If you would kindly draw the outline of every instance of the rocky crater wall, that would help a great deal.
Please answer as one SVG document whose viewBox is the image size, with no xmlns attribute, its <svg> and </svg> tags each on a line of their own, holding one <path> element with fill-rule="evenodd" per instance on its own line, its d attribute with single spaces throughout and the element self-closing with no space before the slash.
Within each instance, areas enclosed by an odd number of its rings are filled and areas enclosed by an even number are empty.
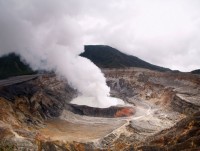
<svg viewBox="0 0 200 151">
<path fill-rule="evenodd" d="M 59 150 L 63 151 L 70 150 L 78 151 L 91 150 L 97 150 L 101 151 L 112 150 L 141 150 L 145 151 L 158 150 L 175 150 L 176 146 L 181 149 L 182 145 L 188 149 L 199 149 L 199 114 L 197 113 L 199 110 L 200 78 L 199 76 L 183 73 L 159 72 L 136 68 L 129 68 L 127 69 L 103 69 L 108 84 L 111 88 L 111 95 L 119 98 L 123 100 L 127 103 L 135 107 L 134 115 L 131 119 L 127 119 L 122 122 L 117 118 L 113 121 L 110 117 L 114 117 L 117 115 L 121 115 L 124 111 L 118 108 L 114 108 L 107 110 L 102 110 L 80 106 L 72 106 L 68 104 L 73 98 L 77 96 L 77 91 L 72 88 L 65 80 L 56 78 L 55 75 L 41 75 L 36 78 L 27 81 L 4 86 L 0 86 L 0 143 L 0 150 L 6 147 L 11 150 L 22 150 L 27 148 L 30 150 Z M 69 138 L 70 134 L 63 135 L 66 126 L 61 127 L 59 124 L 55 125 L 47 125 L 46 121 L 50 120 L 58 119 L 63 110 L 67 110 L 66 114 L 68 122 L 72 125 L 78 127 L 72 127 L 71 136 L 80 136 L 84 135 L 79 128 L 84 128 L 90 137 L 97 133 L 95 128 L 88 130 L 88 125 L 92 127 L 92 122 L 101 123 L 97 127 L 102 132 L 98 139 L 87 141 L 63 141 L 65 137 Z M 46 136 L 40 132 L 41 128 L 49 132 Z M 84 121 L 82 127 L 78 124 L 72 123 L 77 121 L 80 122 Z M 49 133 L 57 134 L 53 141 Z M 105 128 L 105 123 L 109 123 L 109 129 Z M 110 116 L 109 119 L 104 118 L 105 115 Z M 100 125 L 103 120 L 104 127 Z M 89 115 L 98 116 L 93 118 Z M 183 94 L 187 94 L 186 98 Z"/>
</svg>

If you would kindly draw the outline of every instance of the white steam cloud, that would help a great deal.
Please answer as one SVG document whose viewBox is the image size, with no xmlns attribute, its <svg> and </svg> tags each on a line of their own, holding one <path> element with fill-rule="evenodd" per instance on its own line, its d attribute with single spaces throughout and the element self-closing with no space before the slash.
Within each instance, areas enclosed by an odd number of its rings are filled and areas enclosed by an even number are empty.
<svg viewBox="0 0 200 151">
<path fill-rule="evenodd" d="M 81 38 L 82 30 L 71 15 L 70 8 L 65 7 L 65 1 L 45 0 L 42 1 L 38 0 L 22 0 L 18 1 L 12 0 L 0 0 L 0 55 L 2 55 L 14 52 L 18 54 L 30 64 L 33 69 L 42 69 L 53 70 L 61 76 L 65 76 L 72 85 L 76 88 L 85 96 L 99 98 L 99 106 L 106 104 L 105 100 L 100 100 L 100 98 L 106 98 L 109 94 L 110 89 L 106 84 L 105 78 L 99 69 L 89 60 L 78 56 L 83 50 L 83 44 Z"/>
</svg>

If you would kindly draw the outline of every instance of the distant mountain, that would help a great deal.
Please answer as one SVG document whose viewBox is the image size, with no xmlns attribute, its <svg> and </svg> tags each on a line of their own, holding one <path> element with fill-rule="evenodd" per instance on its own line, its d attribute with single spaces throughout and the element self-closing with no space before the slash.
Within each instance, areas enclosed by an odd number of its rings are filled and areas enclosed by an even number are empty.
<svg viewBox="0 0 200 151">
<path fill-rule="evenodd" d="M 133 67 L 137 67 L 144 68 L 152 70 L 163 71 L 170 71 L 170 69 L 154 65 L 144 61 L 134 56 L 128 55 L 123 53 L 116 49 L 109 46 L 101 45 L 86 45 L 85 48 L 85 52 L 84 52 L 79 56 L 85 57 L 89 59 L 99 67 L 102 68 L 118 68 Z"/>
<path fill-rule="evenodd" d="M 170 71 L 170 69 L 157 66 L 144 61 L 134 56 L 128 55 L 123 53 L 116 49 L 109 46 L 101 45 L 86 45 L 85 48 L 85 52 L 81 54 L 80 55 L 89 59 L 97 65 L 98 67 L 103 68 L 116 68 L 135 67 L 146 68 L 151 70 L 164 71 Z M 24 75 L 36 73 L 28 65 L 21 61 L 19 56 L 13 53 L 0 57 L 0 79 L 1 79 L 13 76 Z"/>
<path fill-rule="evenodd" d="M 195 70 L 191 71 L 192 74 L 200 74 L 200 69 Z"/>
<path fill-rule="evenodd" d="M 0 57 L 0 79 L 6 78 L 8 77 L 20 75 L 33 74 L 34 72 L 29 66 L 21 61 L 19 56 L 13 53 L 9 54 L 5 56 Z"/>
</svg>

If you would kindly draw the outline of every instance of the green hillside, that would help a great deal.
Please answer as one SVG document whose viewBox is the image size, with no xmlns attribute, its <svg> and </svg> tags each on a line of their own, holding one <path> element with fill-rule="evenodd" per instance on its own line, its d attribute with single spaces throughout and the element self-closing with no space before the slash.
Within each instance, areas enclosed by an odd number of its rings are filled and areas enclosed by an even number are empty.
<svg viewBox="0 0 200 151">
<path fill-rule="evenodd" d="M 191 71 L 191 73 L 196 74 L 200 74 L 200 69 L 195 70 Z"/>
<path fill-rule="evenodd" d="M 0 79 L 1 79 L 13 76 L 22 75 L 33 74 L 34 72 L 29 66 L 21 61 L 19 56 L 13 53 L 9 54 L 5 56 L 0 57 Z"/>
<path fill-rule="evenodd" d="M 85 52 L 81 54 L 80 55 L 89 59 L 99 67 L 102 68 L 118 68 L 133 67 L 137 67 L 144 68 L 152 70 L 163 71 L 170 71 L 170 69 L 154 65 L 144 61 L 134 56 L 128 55 L 123 53 L 116 49 L 109 46 L 101 45 L 86 45 L 85 48 Z"/>
</svg>

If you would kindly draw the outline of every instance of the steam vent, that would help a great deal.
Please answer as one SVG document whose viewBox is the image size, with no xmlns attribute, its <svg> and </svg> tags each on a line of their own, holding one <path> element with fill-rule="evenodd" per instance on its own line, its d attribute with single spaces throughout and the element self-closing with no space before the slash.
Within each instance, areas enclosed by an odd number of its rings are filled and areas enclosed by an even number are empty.
<svg viewBox="0 0 200 151">
<path fill-rule="evenodd" d="M 133 106 L 131 105 L 132 106 L 125 105 L 124 101 L 118 98 L 112 97 L 101 97 L 100 99 L 96 99 L 96 97 L 91 97 L 79 96 L 75 98 L 74 98 L 69 105 L 69 107 L 68 109 L 72 112 L 76 114 L 88 116 L 99 117 L 111 118 L 124 117 L 129 117 L 134 115 L 135 114 L 135 110 Z"/>
</svg>

